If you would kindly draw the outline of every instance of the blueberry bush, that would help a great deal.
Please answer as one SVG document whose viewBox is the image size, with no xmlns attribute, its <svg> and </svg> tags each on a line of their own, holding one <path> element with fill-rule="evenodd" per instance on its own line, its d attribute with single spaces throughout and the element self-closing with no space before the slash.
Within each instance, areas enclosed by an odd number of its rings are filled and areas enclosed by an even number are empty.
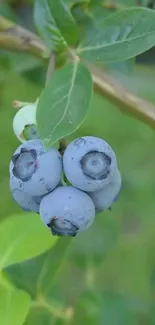
<svg viewBox="0 0 155 325">
<path fill-rule="evenodd" d="M 155 155 L 154 147 L 155 109 L 155 94 L 154 90 L 155 70 L 154 50 L 155 42 L 155 4 L 153 0 L 31 0 L 2 0 L 0 6 L 0 95 L 1 177 L 0 188 L 1 192 L 0 235 L 0 323 L 4 325 L 57 325 L 62 324 L 155 325 L 155 261 L 154 252 L 155 244 L 154 193 L 155 175 L 154 171 Z"/>
</svg>

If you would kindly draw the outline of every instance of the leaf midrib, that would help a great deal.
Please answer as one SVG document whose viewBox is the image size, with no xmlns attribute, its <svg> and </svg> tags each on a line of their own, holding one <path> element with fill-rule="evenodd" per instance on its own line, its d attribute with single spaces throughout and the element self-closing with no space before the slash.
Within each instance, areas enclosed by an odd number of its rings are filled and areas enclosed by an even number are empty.
<svg viewBox="0 0 155 325">
<path fill-rule="evenodd" d="M 136 37 L 130 38 L 120 41 L 116 41 L 112 43 L 109 43 L 96 46 L 91 46 L 80 48 L 81 47 L 77 48 L 77 52 L 78 54 L 82 52 L 90 51 L 94 51 L 98 49 L 103 49 L 101 48 L 109 47 L 113 46 L 117 44 L 120 44 L 128 42 L 142 38 L 146 36 L 151 35 L 155 33 L 155 29 L 154 31 L 148 33 L 142 34 L 141 35 Z"/>
<path fill-rule="evenodd" d="M 71 84 L 68 94 L 67 99 L 66 108 L 65 106 L 64 112 L 61 118 L 52 130 L 51 134 L 50 135 L 49 140 L 51 139 L 53 134 L 55 130 L 61 123 L 68 109 L 70 103 L 70 99 L 72 94 L 72 92 L 74 88 L 74 83 L 76 78 L 78 63 L 78 62 L 77 60 L 74 64 L 73 72 L 72 77 L 70 84 Z"/>
</svg>

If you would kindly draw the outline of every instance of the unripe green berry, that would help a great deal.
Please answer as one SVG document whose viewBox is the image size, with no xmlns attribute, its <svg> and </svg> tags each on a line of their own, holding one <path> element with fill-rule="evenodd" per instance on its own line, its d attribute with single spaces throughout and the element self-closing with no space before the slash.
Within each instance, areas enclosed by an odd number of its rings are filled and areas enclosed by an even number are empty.
<svg viewBox="0 0 155 325">
<path fill-rule="evenodd" d="M 30 103 L 19 109 L 14 117 L 13 122 L 13 128 L 15 135 L 16 135 L 20 142 L 24 143 L 25 141 L 35 139 L 39 139 L 39 135 L 36 126 L 36 104 L 34 103 Z"/>
</svg>

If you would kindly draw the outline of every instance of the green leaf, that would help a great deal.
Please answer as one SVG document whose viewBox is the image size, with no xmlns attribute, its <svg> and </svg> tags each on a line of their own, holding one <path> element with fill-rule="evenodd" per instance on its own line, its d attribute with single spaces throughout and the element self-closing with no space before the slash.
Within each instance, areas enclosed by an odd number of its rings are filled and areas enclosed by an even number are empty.
<svg viewBox="0 0 155 325">
<path fill-rule="evenodd" d="M 119 4 L 121 5 L 122 4 L 124 6 L 131 6 L 129 7 L 133 6 L 132 7 L 136 4 L 136 1 L 134 0 L 119 0 Z M 144 1 L 143 0 L 141 0 L 140 3 L 141 6 L 145 5 L 141 3 Z"/>
<path fill-rule="evenodd" d="M 25 325 L 36 325 L 34 324 L 41 325 L 55 325 L 55 320 L 52 314 L 47 310 L 43 307 L 38 307 L 40 306 L 33 308 L 32 307 L 30 312 L 24 324 Z"/>
<path fill-rule="evenodd" d="M 39 33 L 44 40 L 48 47 L 53 50 L 58 52 L 64 49 L 68 45 L 66 44 L 72 45 L 76 43 L 78 38 L 78 30 L 75 21 L 72 15 L 68 6 L 61 0 L 36 0 L 34 8 L 34 21 Z"/>
<path fill-rule="evenodd" d="M 94 25 L 94 21 L 92 17 L 92 16 L 88 10 L 87 6 L 84 5 L 86 4 L 81 3 L 77 4 L 79 5 L 73 6 L 72 10 L 72 14 L 77 24 L 79 31 L 79 40 L 82 41 L 86 36 L 88 32 L 88 36 L 91 32 L 91 27 L 92 29 Z"/>
<path fill-rule="evenodd" d="M 59 51 L 66 47 L 66 43 L 59 30 L 56 24 L 52 14 L 48 5 L 48 1 L 46 0 L 35 0 L 34 9 L 34 21 L 37 29 L 40 35 L 49 48 L 50 49 L 55 51 Z"/>
<path fill-rule="evenodd" d="M 20 262 L 38 255 L 42 253 L 54 245 L 57 239 L 51 235 L 50 231 L 45 227 L 41 221 L 39 216 L 35 214 L 29 213 L 22 214 L 16 215 L 6 218 L 0 225 L 0 269 L 1 269 L 11 264 L 14 264 Z"/>
<path fill-rule="evenodd" d="M 5 269 L 5 273 L 14 284 L 16 286 L 20 289 L 27 291 L 31 296 L 34 300 L 38 296 L 44 296 L 52 294 L 52 289 L 65 261 L 70 245 L 73 239 L 69 237 L 66 238 L 64 237 L 59 239 L 53 249 L 49 250 L 43 254 L 37 257 L 22 263 L 10 266 Z"/>
<path fill-rule="evenodd" d="M 78 39 L 78 31 L 76 23 L 68 7 L 63 1 L 64 0 L 48 0 L 49 7 L 51 14 L 52 15 L 53 15 L 55 22 L 57 26 L 65 40 L 69 45 L 72 45 L 76 43 Z"/>
<path fill-rule="evenodd" d="M 22 325 L 28 313 L 30 307 L 31 301 L 31 299 L 29 295 L 25 292 L 11 287 L 11 286 L 1 283 L 0 284 L 0 318 L 1 324 L 5 325 L 9 325 L 13 324 L 18 325 Z"/>
<path fill-rule="evenodd" d="M 40 136 L 44 144 L 45 148 L 49 147 L 54 143 L 65 136 L 73 133 L 80 125 L 85 117 L 89 107 L 92 95 L 92 80 L 91 75 L 87 68 L 82 64 L 78 62 L 73 63 L 75 64 L 69 64 L 54 73 L 46 88 L 43 91 L 40 97 L 37 109 L 37 125 Z"/>
<path fill-rule="evenodd" d="M 74 5 L 75 6 L 79 4 L 89 4 L 90 0 L 63 0 L 71 9 Z"/>
<path fill-rule="evenodd" d="M 110 15 L 104 19 L 102 23 L 93 30 L 91 35 L 86 38 L 80 45 L 77 51 L 80 56 L 85 59 L 94 62 L 113 62 L 122 61 L 133 57 L 149 49 L 155 45 L 155 12 L 152 10 L 141 8 L 132 8 Z"/>
<path fill-rule="evenodd" d="M 43 324 L 47 324 L 51 325 L 55 317 L 65 318 L 64 312 L 63 308 L 62 303 L 56 301 L 55 293 L 54 288 L 56 281 L 59 275 L 63 268 L 64 262 L 65 261 L 70 247 L 73 240 L 73 238 L 69 237 L 61 237 L 57 242 L 54 248 L 43 254 L 31 260 L 18 264 L 8 267 L 4 271 L 4 273 L 18 288 L 23 289 L 28 292 L 31 296 L 33 300 L 30 311 L 26 320 L 25 325 Z"/>
<path fill-rule="evenodd" d="M 116 12 L 116 9 L 114 8 L 108 8 L 104 7 L 102 2 L 100 3 L 95 3 L 94 5 L 90 5 L 89 10 L 89 12 L 91 16 L 94 21 L 94 23 L 96 26 L 103 23 L 103 20 L 108 17 L 108 15 L 112 14 Z"/>
</svg>

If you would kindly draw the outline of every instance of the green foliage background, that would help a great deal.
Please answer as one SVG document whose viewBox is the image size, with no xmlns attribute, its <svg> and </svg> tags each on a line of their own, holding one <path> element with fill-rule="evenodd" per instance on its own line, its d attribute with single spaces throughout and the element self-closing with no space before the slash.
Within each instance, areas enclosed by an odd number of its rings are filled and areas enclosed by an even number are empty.
<svg viewBox="0 0 155 325">
<path fill-rule="evenodd" d="M 123 187 L 119 200 L 113 207 L 111 211 L 98 215 L 93 226 L 85 233 L 80 234 L 70 245 L 70 241 L 61 240 L 51 252 L 45 254 L 49 256 L 43 256 L 20 265 L 16 265 L 7 269 L 5 274 L 19 289 L 26 290 L 33 300 L 29 313 L 23 325 L 79 324 L 131 325 L 155 325 L 155 166 L 155 132 L 147 126 L 131 117 L 125 115 L 105 99 L 95 95 L 93 99 L 89 113 L 85 121 L 77 132 L 70 139 L 83 135 L 94 135 L 104 138 L 113 148 L 117 154 L 119 166 L 123 177 Z M 25 101 L 34 101 L 44 85 L 44 76 L 45 68 L 40 61 L 32 57 L 0 51 L 0 142 L 1 146 L 0 169 L 0 220 L 2 221 L 10 215 L 23 213 L 20 208 L 12 200 L 9 190 L 9 185 L 8 165 L 13 151 L 19 144 L 12 130 L 12 120 L 15 112 L 11 105 L 14 99 Z M 149 64 L 152 60 L 152 50 L 145 55 L 145 64 L 137 65 L 132 71 L 114 72 L 123 83 L 135 93 L 155 103 L 155 62 L 150 66 Z M 30 15 L 23 14 L 24 10 L 28 10 L 31 1 L 5 1 L 1 5 L 0 13 L 20 23 L 24 17 L 23 24 L 29 27 Z M 0 323 L 4 325 L 21 325 L 17 318 L 7 318 L 0 312 Z M 36 272 L 41 273 L 42 260 L 46 257 L 47 267 L 41 283 Z M 74 308 L 74 316 L 69 322 L 63 311 L 70 306 Z M 19 304 L 20 299 L 12 296 L 17 308 L 16 314 L 23 309 Z M 62 249 L 65 242 L 66 247 L 71 246 L 65 260 Z M 1 297 L 3 290 L 0 290 L 0 310 L 5 310 L 6 306 Z M 5 281 L 2 276 L 0 283 L 2 288 L 8 288 Z M 63 265 L 59 271 L 59 259 L 63 259 Z M 11 306 L 5 313 L 11 316 Z M 14 11 L 10 4 L 14 2 Z M 25 303 L 29 304 L 26 296 Z"/>
</svg>

